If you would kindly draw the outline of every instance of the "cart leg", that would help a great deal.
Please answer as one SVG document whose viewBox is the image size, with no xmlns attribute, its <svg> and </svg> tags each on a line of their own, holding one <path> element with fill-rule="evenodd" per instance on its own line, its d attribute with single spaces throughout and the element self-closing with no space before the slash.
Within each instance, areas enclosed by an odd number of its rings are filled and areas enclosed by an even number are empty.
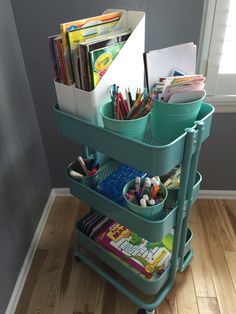
<svg viewBox="0 0 236 314">
<path fill-rule="evenodd" d="M 139 310 L 138 310 L 137 314 L 155 314 L 155 309 L 151 310 L 147 310 L 141 309 Z"/>
</svg>

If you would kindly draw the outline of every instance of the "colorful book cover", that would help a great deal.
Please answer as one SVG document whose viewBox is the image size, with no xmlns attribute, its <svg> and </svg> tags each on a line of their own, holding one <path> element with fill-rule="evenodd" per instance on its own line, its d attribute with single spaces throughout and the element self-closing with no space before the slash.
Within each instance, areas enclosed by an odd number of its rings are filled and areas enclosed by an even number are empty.
<svg viewBox="0 0 236 314">
<path fill-rule="evenodd" d="M 60 24 L 60 29 L 62 38 L 63 50 L 64 59 L 65 65 L 65 69 L 66 75 L 67 85 L 69 85 L 73 84 L 73 74 L 71 65 L 70 50 L 68 39 L 68 31 L 77 29 L 91 25 L 92 21 L 94 24 L 98 22 L 102 23 L 111 21 L 111 20 L 119 18 L 122 16 L 122 12 L 113 12 L 111 13 L 102 15 L 88 18 L 75 21 L 68 22 Z"/>
<path fill-rule="evenodd" d="M 131 231 L 125 227 L 113 221 L 111 224 L 101 231 L 101 233 L 96 237 L 95 241 L 108 250 L 120 258 L 124 262 L 134 267 L 148 278 L 152 278 L 158 273 L 162 273 L 166 269 L 170 262 L 173 243 L 173 234 L 169 233 L 162 241 L 158 242 L 149 242 Z"/>
<path fill-rule="evenodd" d="M 123 46 L 125 42 L 121 42 L 123 43 L 120 43 L 89 52 L 89 58 L 91 70 L 93 84 L 93 88 L 95 88 L 115 58 Z"/>
<path fill-rule="evenodd" d="M 62 41 L 61 36 L 57 36 L 59 37 L 54 38 L 54 43 L 56 54 L 57 59 L 57 63 L 59 67 L 60 79 L 61 83 L 66 84 L 66 79 L 65 72 L 64 61 L 62 47 Z"/>
<path fill-rule="evenodd" d="M 51 59 L 52 63 L 53 73 L 55 81 L 60 81 L 60 77 L 59 68 L 57 62 L 56 49 L 55 51 L 54 39 L 58 37 L 59 35 L 48 36 L 48 43 L 50 51 Z"/>
<path fill-rule="evenodd" d="M 111 21 L 103 23 L 99 21 L 94 25 L 92 25 L 73 30 L 68 31 L 68 36 L 70 48 L 71 50 L 77 47 L 78 43 L 85 41 L 87 39 L 91 38 L 108 33 L 112 31 L 119 20 L 118 18 Z"/>
</svg>

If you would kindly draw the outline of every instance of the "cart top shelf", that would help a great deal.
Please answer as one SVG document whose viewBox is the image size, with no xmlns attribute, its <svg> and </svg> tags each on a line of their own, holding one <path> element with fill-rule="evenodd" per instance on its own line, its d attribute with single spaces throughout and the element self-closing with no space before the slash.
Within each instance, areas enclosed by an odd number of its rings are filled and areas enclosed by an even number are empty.
<svg viewBox="0 0 236 314">
<path fill-rule="evenodd" d="M 175 166 L 182 161 L 184 150 L 184 145 L 186 136 L 186 132 L 167 145 L 158 145 L 158 142 L 151 136 L 150 124 L 147 129 L 145 139 L 143 142 L 127 138 L 113 132 L 102 127 L 94 125 L 86 121 L 62 111 L 56 105 L 54 108 L 56 115 L 59 132 L 64 136 L 79 143 L 87 146 L 105 154 L 110 157 L 153 175 L 163 175 L 170 171 Z M 197 120 L 204 122 L 204 129 L 202 139 L 202 143 L 209 135 L 211 121 L 214 110 L 213 106 L 207 103 L 202 103 L 202 105 Z M 195 133 L 196 139 L 198 135 L 197 129 Z M 193 155 L 196 149 L 193 147 Z M 196 129 L 196 125 L 192 128 Z"/>
</svg>

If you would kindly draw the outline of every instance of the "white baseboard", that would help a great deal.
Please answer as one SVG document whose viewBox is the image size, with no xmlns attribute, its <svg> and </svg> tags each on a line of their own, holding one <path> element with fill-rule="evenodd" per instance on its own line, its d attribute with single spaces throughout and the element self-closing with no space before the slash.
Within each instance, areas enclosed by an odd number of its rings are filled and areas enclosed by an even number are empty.
<svg viewBox="0 0 236 314">
<path fill-rule="evenodd" d="M 31 266 L 34 255 L 40 238 L 46 222 L 51 209 L 55 198 L 55 197 L 59 195 L 52 189 L 44 209 L 40 220 L 29 248 L 22 267 L 18 277 L 11 297 L 7 308 L 5 314 L 11 314 L 15 313 L 16 308 L 24 286 L 29 270 Z"/>
<path fill-rule="evenodd" d="M 200 190 L 199 193 L 199 198 L 204 199 L 236 199 L 236 190 Z"/>
<path fill-rule="evenodd" d="M 71 196 L 70 189 L 68 188 L 53 188 L 53 192 L 54 192 L 56 196 L 62 197 L 66 197 Z"/>
</svg>

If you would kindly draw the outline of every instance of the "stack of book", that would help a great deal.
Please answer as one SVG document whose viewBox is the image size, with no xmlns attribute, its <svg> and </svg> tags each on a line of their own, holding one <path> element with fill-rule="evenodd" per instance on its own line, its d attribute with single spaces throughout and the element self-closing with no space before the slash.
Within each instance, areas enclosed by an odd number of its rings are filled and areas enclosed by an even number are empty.
<svg viewBox="0 0 236 314">
<path fill-rule="evenodd" d="M 170 263 L 172 253 L 173 241 L 173 232 L 167 234 L 160 242 L 149 242 L 125 227 L 113 220 L 95 211 L 93 211 L 79 221 L 79 230 L 92 240 L 102 247 L 108 252 L 131 268 L 131 269 L 147 279 L 153 279 L 160 275 L 166 270 Z"/>
<path fill-rule="evenodd" d="M 116 27 L 123 13 L 121 12 L 114 12 L 98 16 L 61 24 L 60 27 L 61 33 L 57 35 L 49 36 L 48 41 L 53 67 L 54 79 L 58 82 L 68 85 L 75 83 L 75 87 L 83 90 L 90 91 L 94 89 L 111 64 L 130 35 L 132 31 L 130 28 L 116 29 Z"/>
</svg>

